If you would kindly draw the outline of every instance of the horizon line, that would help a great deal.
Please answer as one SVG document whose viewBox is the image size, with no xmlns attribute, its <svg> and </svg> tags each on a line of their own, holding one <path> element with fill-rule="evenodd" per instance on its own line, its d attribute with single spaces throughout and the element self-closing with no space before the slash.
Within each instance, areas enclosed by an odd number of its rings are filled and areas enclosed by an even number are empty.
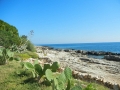
<svg viewBox="0 0 120 90">
<path fill-rule="evenodd" d="M 116 41 L 118 42 L 84 42 L 78 43 L 80 42 L 76 43 L 44 43 L 38 45 L 43 45 L 56 44 L 81 44 L 94 43 L 120 43 L 120 41 Z M 33 45 L 37 45 L 39 44 L 35 44 Z"/>
</svg>

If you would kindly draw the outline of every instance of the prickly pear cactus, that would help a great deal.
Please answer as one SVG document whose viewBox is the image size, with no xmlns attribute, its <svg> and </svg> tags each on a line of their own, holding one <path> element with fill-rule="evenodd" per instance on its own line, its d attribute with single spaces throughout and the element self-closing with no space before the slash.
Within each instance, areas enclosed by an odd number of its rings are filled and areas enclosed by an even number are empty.
<svg viewBox="0 0 120 90">
<path fill-rule="evenodd" d="M 60 81 L 60 83 L 58 80 L 57 90 L 65 90 L 65 83 Z"/>
<path fill-rule="evenodd" d="M 36 64 L 39 64 L 38 60 L 35 60 L 34 62 L 34 66 Z"/>
<path fill-rule="evenodd" d="M 5 49 L 3 49 L 2 54 L 3 56 L 7 56 L 7 50 Z"/>
<path fill-rule="evenodd" d="M 24 65 L 26 69 L 33 70 L 34 68 L 34 66 L 29 62 L 25 62 Z"/>
<path fill-rule="evenodd" d="M 59 66 L 58 62 L 53 62 L 52 66 L 51 67 L 52 71 L 55 72 L 56 72 L 59 67 Z"/>
<path fill-rule="evenodd" d="M 52 81 L 52 90 L 60 90 L 58 89 L 57 88 L 58 82 L 56 78 L 55 77 Z"/>
<path fill-rule="evenodd" d="M 36 71 L 38 75 L 40 75 L 41 78 L 43 76 L 43 72 L 42 68 L 40 64 L 35 64 L 34 67 L 35 67 L 35 71 Z"/>
<path fill-rule="evenodd" d="M 14 55 L 14 53 L 9 50 L 7 50 L 7 54 L 9 57 L 13 57 Z"/>
<path fill-rule="evenodd" d="M 2 56 L 0 56 L 0 65 L 4 65 L 6 63 L 6 59 Z"/>
<path fill-rule="evenodd" d="M 72 72 L 70 68 L 68 67 L 66 67 L 64 71 L 64 73 L 66 77 L 66 79 L 69 79 L 70 80 L 72 76 Z"/>
<path fill-rule="evenodd" d="M 43 71 L 44 75 L 46 70 L 51 68 L 50 64 L 44 64 L 44 65 Z"/>
<path fill-rule="evenodd" d="M 32 73 L 34 79 L 36 76 L 36 74 L 34 70 L 32 70 Z"/>
<path fill-rule="evenodd" d="M 14 60 L 19 61 L 22 59 L 18 57 L 17 57 L 15 58 L 14 59 Z"/>
<path fill-rule="evenodd" d="M 51 70 L 49 69 L 47 69 L 45 73 L 46 77 L 49 81 L 52 81 L 54 77 L 53 78 L 53 74 Z"/>
<path fill-rule="evenodd" d="M 63 90 L 65 88 L 66 78 L 64 72 L 63 72 L 56 78 L 57 82 L 56 86 L 57 90 Z"/>
<path fill-rule="evenodd" d="M 70 86 L 70 80 L 68 79 L 67 87 L 66 90 L 70 90 L 70 89 L 71 84 Z"/>
<path fill-rule="evenodd" d="M 59 82 L 64 82 L 65 84 L 66 81 L 66 77 L 63 71 L 57 78 Z"/>
<path fill-rule="evenodd" d="M 14 53 L 12 52 L 8 49 L 2 48 L 4 49 L 0 49 L 0 64 L 6 64 L 8 60 L 12 61 L 14 58 L 13 59 Z"/>
<path fill-rule="evenodd" d="M 82 90 L 81 86 L 75 86 L 70 90 Z"/>
</svg>

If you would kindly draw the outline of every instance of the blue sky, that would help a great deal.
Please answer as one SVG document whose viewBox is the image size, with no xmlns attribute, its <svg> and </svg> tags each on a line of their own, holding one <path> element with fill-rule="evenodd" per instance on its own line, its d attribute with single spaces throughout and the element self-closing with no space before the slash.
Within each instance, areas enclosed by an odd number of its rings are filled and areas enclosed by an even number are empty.
<svg viewBox="0 0 120 90">
<path fill-rule="evenodd" d="M 61 43 L 79 43 L 100 42 L 120 42 L 120 0 L 0 0 L 0 19 L 5 21 L 12 25 L 16 26 L 18 30 L 20 35 L 27 35 L 31 31 L 29 30 L 34 30 L 34 35 L 31 39 L 31 41 L 35 44 L 40 44 Z"/>
</svg>

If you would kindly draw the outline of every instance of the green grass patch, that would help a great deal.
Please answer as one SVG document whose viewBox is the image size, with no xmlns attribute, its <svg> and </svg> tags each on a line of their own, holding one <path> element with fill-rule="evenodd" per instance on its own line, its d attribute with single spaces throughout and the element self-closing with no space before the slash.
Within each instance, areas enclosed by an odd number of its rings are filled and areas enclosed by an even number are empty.
<svg viewBox="0 0 120 90">
<path fill-rule="evenodd" d="M 38 57 L 38 56 L 35 52 L 25 51 L 27 52 L 19 53 L 15 53 L 14 57 L 18 57 L 22 59 L 23 60 L 27 60 L 25 59 L 32 58 L 37 59 Z"/>
<path fill-rule="evenodd" d="M 37 54 L 34 52 L 27 51 L 26 53 L 32 58 L 38 58 L 39 57 L 38 54 Z"/>
<path fill-rule="evenodd" d="M 0 90 L 52 90 L 52 87 L 50 86 L 46 86 L 45 84 L 41 84 L 36 81 L 36 79 L 32 78 L 32 73 L 30 71 L 26 70 L 23 68 L 21 68 L 20 62 L 14 61 L 10 62 L 9 63 L 9 64 L 4 65 L 0 65 Z M 90 84 L 89 82 L 81 81 L 82 80 L 77 80 L 73 78 L 71 82 L 72 85 L 70 86 L 74 86 L 75 84 L 78 85 L 82 85 L 80 86 L 85 87 Z M 94 83 L 91 84 L 97 89 L 95 90 L 109 90 L 109 89 L 101 85 Z"/>
<path fill-rule="evenodd" d="M 0 90 L 51 90 L 51 87 L 48 87 L 44 85 L 42 85 L 36 82 L 36 80 L 32 78 L 32 76 L 31 72 L 27 71 L 26 71 L 23 69 L 21 67 L 19 62 L 14 61 L 12 62 L 8 63 L 10 64 L 2 65 L 0 67 Z"/>
</svg>

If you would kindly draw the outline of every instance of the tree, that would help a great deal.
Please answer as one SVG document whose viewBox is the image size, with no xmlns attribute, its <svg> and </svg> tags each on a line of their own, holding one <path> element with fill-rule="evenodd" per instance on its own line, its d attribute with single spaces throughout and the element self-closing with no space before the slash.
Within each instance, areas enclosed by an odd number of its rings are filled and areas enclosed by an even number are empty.
<svg viewBox="0 0 120 90">
<path fill-rule="evenodd" d="M 17 28 L 16 27 L 9 24 L 1 20 L 0 21 L 0 46 L 4 46 L 4 47 L 8 48 L 14 44 L 19 45 L 20 44 L 20 40 Z"/>
</svg>

